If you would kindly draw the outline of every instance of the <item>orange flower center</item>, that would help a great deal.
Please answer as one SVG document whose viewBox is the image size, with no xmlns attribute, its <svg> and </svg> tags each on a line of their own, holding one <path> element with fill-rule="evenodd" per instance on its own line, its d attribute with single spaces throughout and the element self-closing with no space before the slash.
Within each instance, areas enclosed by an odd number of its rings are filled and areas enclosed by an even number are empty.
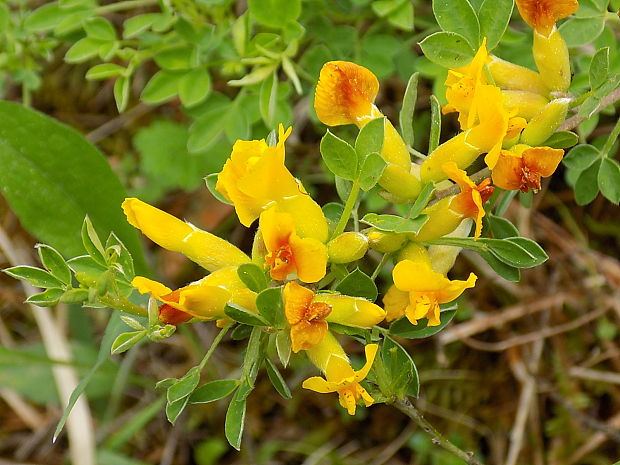
<svg viewBox="0 0 620 465">
<path fill-rule="evenodd" d="M 536 192 L 541 188 L 540 174 L 532 171 L 527 166 L 523 166 L 521 171 L 520 188 L 521 192 L 527 193 L 530 188 Z"/>
<path fill-rule="evenodd" d="M 332 308 L 329 304 L 322 302 L 313 302 L 308 306 L 304 309 L 304 313 L 302 319 L 306 321 L 311 322 L 323 320 L 332 312 Z"/>
<path fill-rule="evenodd" d="M 164 303 L 159 308 L 159 319 L 161 323 L 175 325 L 175 326 L 190 320 L 193 316 L 166 303 Z M 171 293 L 161 297 L 170 302 L 178 303 L 180 296 L 180 288 Z"/>
<path fill-rule="evenodd" d="M 483 205 L 490 197 L 491 197 L 494 191 L 494 188 L 491 184 L 491 178 L 487 178 L 481 182 L 476 188 L 480 193 Z"/>
<path fill-rule="evenodd" d="M 295 270 L 294 255 L 290 245 L 287 243 L 282 245 L 276 250 L 269 253 L 265 258 L 265 268 L 270 269 L 270 275 L 275 279 L 280 280 L 284 280 L 288 274 Z"/>
<path fill-rule="evenodd" d="M 457 195 L 455 197 L 451 204 L 451 208 L 464 215 L 476 218 L 478 211 L 478 207 L 475 203 L 472 197 L 472 190 L 475 189 L 480 193 L 481 199 L 483 204 L 490 198 L 494 191 L 494 188 L 491 184 L 491 179 L 486 177 L 480 184 L 473 188 L 468 188 Z"/>
</svg>

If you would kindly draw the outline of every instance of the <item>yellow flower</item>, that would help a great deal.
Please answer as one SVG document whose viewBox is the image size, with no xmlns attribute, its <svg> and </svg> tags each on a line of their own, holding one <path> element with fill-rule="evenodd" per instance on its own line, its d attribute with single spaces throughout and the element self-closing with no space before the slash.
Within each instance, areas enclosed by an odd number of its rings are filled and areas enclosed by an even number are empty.
<svg viewBox="0 0 620 465">
<path fill-rule="evenodd" d="M 290 325 L 291 349 L 295 353 L 301 350 L 308 350 L 320 343 L 324 338 L 328 330 L 328 325 L 325 319 L 331 311 L 331 306 L 322 302 L 314 302 L 314 293 L 310 290 L 294 282 L 288 282 L 284 288 L 283 295 L 285 307 L 285 315 L 287 320 Z"/>
<path fill-rule="evenodd" d="M 385 317 L 385 311 L 377 305 L 363 298 L 331 293 L 321 293 L 314 296 L 314 302 L 322 302 L 330 306 L 332 310 L 325 320 L 342 325 L 364 328 L 370 328 L 382 321 Z"/>
<path fill-rule="evenodd" d="M 327 224 L 320 208 L 309 196 L 301 183 L 289 171 L 284 164 L 285 156 L 284 144 L 291 132 L 291 128 L 285 131 L 280 124 L 278 144 L 274 147 L 268 146 L 264 140 L 243 141 L 239 140 L 234 144 L 232 153 L 218 176 L 216 190 L 233 203 L 240 222 L 248 228 L 259 216 L 261 212 L 275 205 L 281 210 L 288 211 L 296 216 L 298 229 L 305 236 L 311 236 L 323 241 L 327 239 L 328 233 Z"/>
<path fill-rule="evenodd" d="M 555 149 L 548 147 L 530 147 L 526 145 L 519 145 L 512 148 L 510 151 L 502 150 L 500 154 L 499 160 L 492 172 L 492 176 L 494 184 L 503 189 L 510 190 L 520 190 L 525 193 L 530 189 L 537 191 L 541 189 L 541 177 L 550 177 L 556 169 L 562 159 L 564 151 L 560 149 Z"/>
<path fill-rule="evenodd" d="M 495 84 L 503 89 L 531 92 L 545 97 L 549 95 L 549 90 L 542 81 L 540 74 L 528 68 L 506 61 L 492 55 L 487 66 L 493 78 Z"/>
<path fill-rule="evenodd" d="M 486 47 L 486 38 L 484 38 L 482 43 L 475 56 L 469 64 L 463 67 L 449 70 L 445 85 L 447 86 L 446 95 L 448 102 L 441 111 L 445 114 L 455 112 L 459 113 L 459 121 L 461 129 L 464 130 L 471 128 L 475 121 L 475 114 L 470 111 L 478 89 L 482 85 L 487 84 L 487 80 L 483 72 L 484 65 L 489 61 L 489 57 Z"/>
<path fill-rule="evenodd" d="M 144 277 L 138 276 L 132 280 L 132 285 L 142 294 L 148 294 L 165 305 L 160 306 L 160 320 L 165 323 L 174 324 L 185 321 L 192 317 L 211 320 L 225 318 L 224 309 L 227 303 L 234 303 L 250 310 L 256 311 L 256 293 L 248 289 L 238 276 L 236 266 L 221 269 L 196 282 L 174 291 L 162 284 Z"/>
<path fill-rule="evenodd" d="M 325 276 L 327 261 L 327 248 L 323 243 L 312 237 L 301 238 L 296 234 L 295 219 L 292 214 L 279 212 L 273 207 L 260 214 L 259 226 L 267 252 L 264 265 L 269 271 L 272 278 L 280 281 L 284 280 L 291 274 L 296 273 L 300 280 L 307 283 L 316 282 Z"/>
<path fill-rule="evenodd" d="M 493 193 L 494 189 L 491 185 L 491 180 L 487 178 L 477 185 L 468 177 L 465 171 L 461 170 L 453 163 L 445 163 L 443 168 L 447 175 L 458 184 L 461 192 L 453 197 L 450 203 L 450 208 L 466 217 L 472 218 L 476 222 L 475 236 L 476 238 L 480 236 L 482 228 L 482 219 L 485 214 L 483 205 Z"/>
<path fill-rule="evenodd" d="M 428 318 L 428 326 L 438 326 L 440 322 L 440 304 L 451 302 L 462 294 L 465 289 L 474 287 L 477 277 L 472 272 L 466 281 L 450 280 L 443 275 L 432 270 L 431 266 L 424 261 L 416 262 L 409 260 L 403 260 L 396 265 L 393 271 L 394 286 L 389 289 L 383 300 L 388 317 L 388 321 L 398 318 L 404 314 L 411 323 L 415 325 L 420 318 Z"/>
<path fill-rule="evenodd" d="M 171 215 L 136 198 L 126 198 L 122 205 L 124 211 L 130 224 L 139 229 L 154 242 L 166 249 L 184 254 L 188 258 L 209 271 L 214 271 L 228 266 L 239 265 L 251 261 L 248 256 L 232 244 L 216 236 L 197 228 L 191 224 L 180 220 Z"/>
<path fill-rule="evenodd" d="M 557 20 L 564 18 L 576 12 L 579 6 L 577 0 L 516 0 L 518 10 L 524 21 L 540 34 L 547 36 L 552 30 Z"/>
<path fill-rule="evenodd" d="M 319 377 L 311 377 L 303 382 L 302 387 L 320 393 L 326 393 L 337 392 L 339 396 L 339 401 L 342 407 L 346 408 L 350 415 L 355 415 L 357 405 L 361 398 L 367 407 L 373 404 L 374 400 L 359 383 L 366 378 L 371 368 L 378 349 L 378 344 L 369 344 L 365 346 L 366 362 L 362 369 L 357 371 L 353 369 L 347 359 L 335 354 L 328 359 L 325 371 L 326 379 Z"/>
</svg>

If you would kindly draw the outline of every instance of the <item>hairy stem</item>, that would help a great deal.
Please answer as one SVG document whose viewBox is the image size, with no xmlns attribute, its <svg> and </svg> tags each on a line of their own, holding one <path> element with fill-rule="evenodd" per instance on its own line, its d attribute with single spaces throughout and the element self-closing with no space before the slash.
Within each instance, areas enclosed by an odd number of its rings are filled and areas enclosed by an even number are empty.
<svg viewBox="0 0 620 465">
<path fill-rule="evenodd" d="M 467 452 L 459 448 L 442 435 L 433 425 L 426 420 L 420 411 L 406 398 L 396 400 L 393 405 L 399 410 L 406 415 L 432 437 L 432 442 L 460 458 L 470 465 L 482 465 L 482 463 L 475 458 L 472 452 Z"/>
</svg>

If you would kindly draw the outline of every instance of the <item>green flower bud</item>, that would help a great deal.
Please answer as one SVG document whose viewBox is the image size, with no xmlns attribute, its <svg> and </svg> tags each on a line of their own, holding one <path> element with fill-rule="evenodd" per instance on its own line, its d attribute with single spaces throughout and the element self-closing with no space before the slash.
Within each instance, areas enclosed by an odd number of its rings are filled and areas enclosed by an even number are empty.
<svg viewBox="0 0 620 465">
<path fill-rule="evenodd" d="M 538 146 L 547 140 L 566 119 L 570 99 L 566 98 L 551 100 L 537 115 L 532 118 L 521 134 L 520 142 L 532 146 Z"/>
<path fill-rule="evenodd" d="M 367 237 L 363 234 L 358 232 L 345 232 L 330 241 L 327 245 L 327 249 L 330 262 L 341 264 L 348 263 L 362 258 L 368 249 L 369 241 Z"/>
<path fill-rule="evenodd" d="M 409 171 L 397 165 L 388 163 L 378 183 L 385 190 L 396 197 L 401 199 L 406 202 L 414 200 L 420 193 L 422 185 L 418 176 L 410 170 Z M 414 171 L 418 165 L 409 163 Z"/>
<path fill-rule="evenodd" d="M 375 228 L 371 228 L 365 231 L 366 235 L 368 238 L 370 248 L 382 253 L 390 253 L 398 250 L 403 246 L 407 239 L 405 234 L 400 233 L 386 232 L 378 230 Z"/>
</svg>

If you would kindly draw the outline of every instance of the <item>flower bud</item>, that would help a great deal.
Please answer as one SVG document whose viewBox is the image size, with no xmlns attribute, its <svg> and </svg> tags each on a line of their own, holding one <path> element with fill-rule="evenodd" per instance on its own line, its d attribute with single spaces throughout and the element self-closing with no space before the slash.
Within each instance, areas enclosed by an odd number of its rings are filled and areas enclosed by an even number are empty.
<svg viewBox="0 0 620 465">
<path fill-rule="evenodd" d="M 327 250 L 330 262 L 339 264 L 348 263 L 362 258 L 368 249 L 369 240 L 364 234 L 357 232 L 345 232 L 330 241 L 327 245 Z"/>
<path fill-rule="evenodd" d="M 386 232 L 378 230 L 375 228 L 371 228 L 366 231 L 370 248 L 382 253 L 390 253 L 399 250 L 403 245 L 407 239 L 406 235 L 401 233 Z"/>
<path fill-rule="evenodd" d="M 436 182 L 448 178 L 442 167 L 446 162 L 455 162 L 459 168 L 464 169 L 468 167 L 482 152 L 477 148 L 465 141 L 469 131 L 463 132 L 440 145 L 425 159 L 420 168 L 420 176 L 423 184 L 432 181 Z"/>
<path fill-rule="evenodd" d="M 559 126 L 566 118 L 570 99 L 566 98 L 552 100 L 530 121 L 521 134 L 520 142 L 532 146 L 536 146 L 541 144 L 547 140 L 556 130 Z"/>
<path fill-rule="evenodd" d="M 528 121 L 541 111 L 546 104 L 550 101 L 540 94 L 528 91 L 514 90 L 503 90 L 502 95 L 504 99 L 504 104 L 507 110 L 512 114 L 524 118 Z"/>
<path fill-rule="evenodd" d="M 400 166 L 394 164 L 388 163 L 378 183 L 381 187 L 406 203 L 416 199 L 420 192 L 422 185 L 419 178 L 416 174 L 412 173 L 410 169 L 405 169 Z M 413 165 L 409 162 L 410 167 L 414 169 L 418 165 Z"/>
<path fill-rule="evenodd" d="M 332 356 L 338 356 L 345 360 L 349 360 L 341 345 L 332 333 L 328 331 L 322 340 L 316 345 L 306 351 L 307 355 L 313 364 L 325 373 L 327 367 L 327 363 Z"/>
<path fill-rule="evenodd" d="M 564 92 L 569 88 L 571 80 L 571 74 L 568 49 L 566 44 L 558 29 L 554 27 L 550 34 L 546 36 L 534 30 L 533 45 L 533 55 L 542 80 L 548 89 L 555 92 Z"/>
<path fill-rule="evenodd" d="M 438 239 L 450 233 L 456 229 L 464 217 L 464 215 L 449 208 L 454 196 L 442 199 L 438 202 L 424 210 L 423 213 L 429 216 L 428 220 L 421 229 L 418 234 L 413 234 L 409 235 L 410 240 L 420 242 Z"/>
<path fill-rule="evenodd" d="M 408 150 L 403 140 L 389 120 L 385 117 L 384 132 L 384 140 L 381 152 L 380 154 L 385 161 L 398 166 L 408 171 L 411 164 L 411 158 Z"/>
<path fill-rule="evenodd" d="M 458 255 L 462 251 L 460 247 L 440 245 L 431 245 L 428 249 L 428 253 L 433 271 L 446 275 L 452 268 Z M 452 237 L 461 238 L 468 237 L 472 226 L 472 221 L 470 218 L 466 218 L 453 232 L 444 237 Z"/>
<path fill-rule="evenodd" d="M 517 90 L 530 92 L 538 94 L 542 96 L 548 95 L 549 90 L 542 81 L 540 74 L 523 66 L 517 65 L 494 56 L 492 56 L 490 61 L 487 65 L 496 85 L 503 89 Z"/>
<path fill-rule="evenodd" d="M 430 265 L 430 261 L 429 257 L 428 252 L 425 247 L 415 242 L 411 242 L 400 250 L 397 258 L 397 262 L 405 260 L 409 260 L 418 263 L 426 263 Z"/>
<path fill-rule="evenodd" d="M 330 293 L 315 294 L 314 302 L 322 302 L 331 306 L 331 312 L 326 316 L 326 321 L 343 325 L 356 327 L 369 328 L 381 322 L 385 317 L 386 313 L 381 307 L 363 298 Z"/>
</svg>

